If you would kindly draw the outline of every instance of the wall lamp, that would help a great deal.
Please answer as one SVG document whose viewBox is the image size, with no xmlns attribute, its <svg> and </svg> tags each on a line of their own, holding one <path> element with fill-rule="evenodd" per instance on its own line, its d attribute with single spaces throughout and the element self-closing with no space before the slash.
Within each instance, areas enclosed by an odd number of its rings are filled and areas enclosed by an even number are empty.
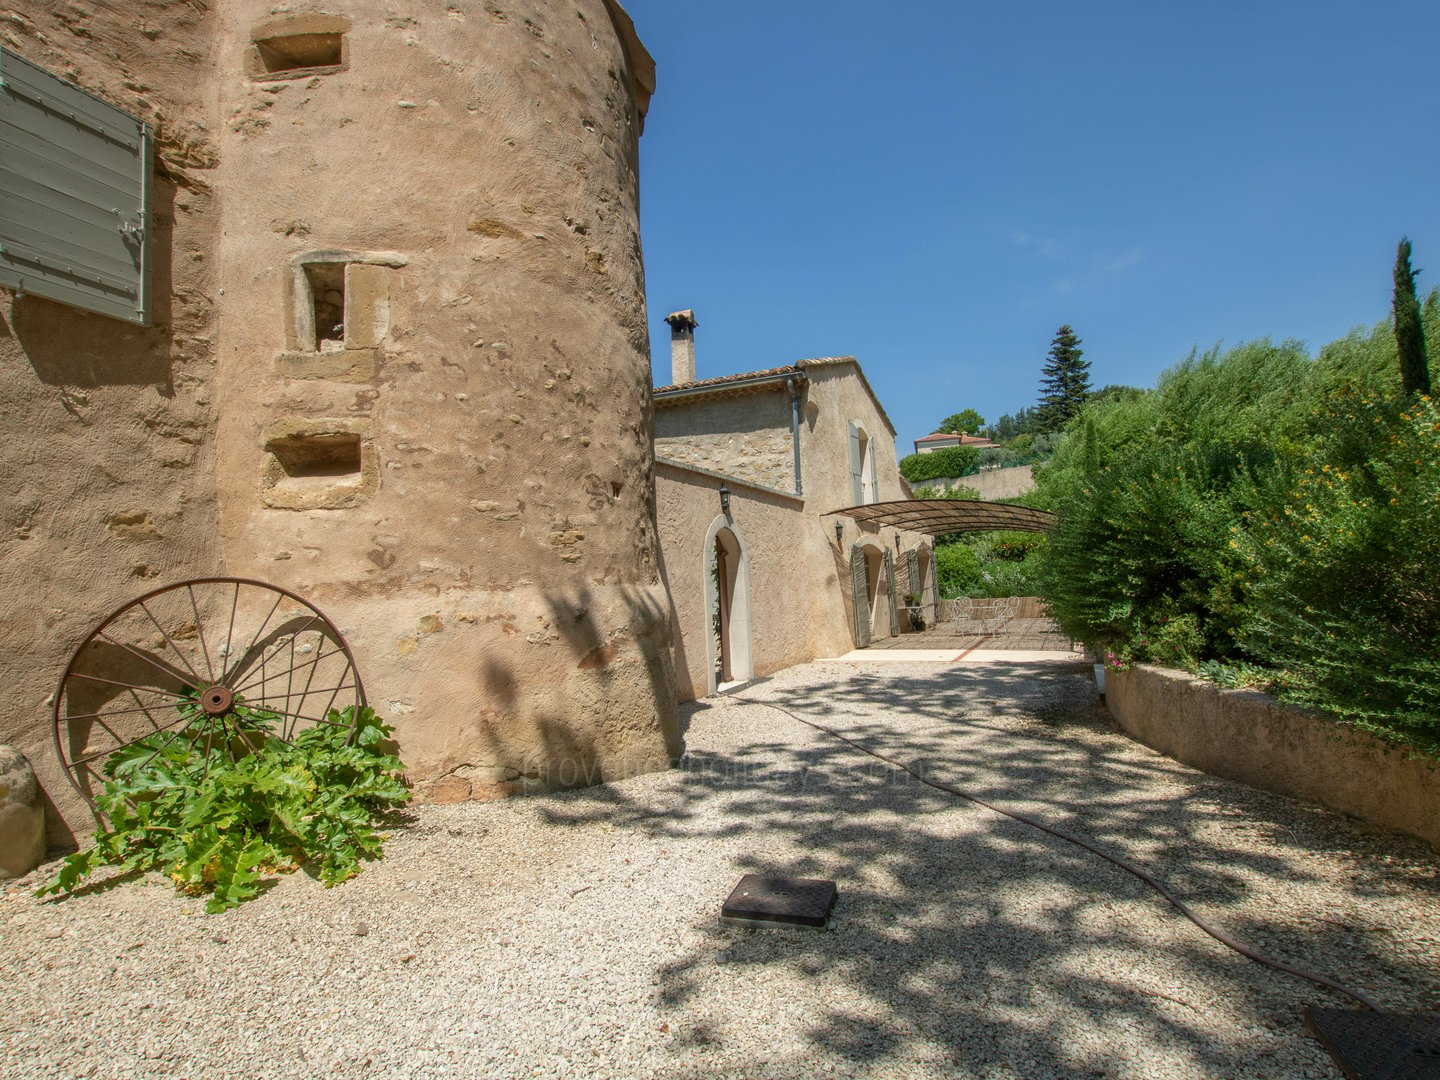
<svg viewBox="0 0 1440 1080">
<path fill-rule="evenodd" d="M 844 527 L 842 519 L 837 518 L 834 524 L 835 532 L 838 546 L 843 546 L 843 531 Z"/>
<path fill-rule="evenodd" d="M 719 489 L 719 494 L 722 512 L 727 519 L 730 517 L 730 501 L 731 493 L 727 486 L 722 483 Z"/>
</svg>

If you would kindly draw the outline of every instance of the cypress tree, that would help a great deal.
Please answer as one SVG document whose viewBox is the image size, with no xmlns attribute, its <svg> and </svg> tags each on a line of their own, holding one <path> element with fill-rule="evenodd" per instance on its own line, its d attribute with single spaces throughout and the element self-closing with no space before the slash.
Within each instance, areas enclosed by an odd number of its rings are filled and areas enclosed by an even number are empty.
<svg viewBox="0 0 1440 1080">
<path fill-rule="evenodd" d="M 1407 397 L 1417 393 L 1429 395 L 1431 390 L 1420 306 L 1417 297 L 1414 272 L 1411 266 L 1411 241 L 1403 237 L 1398 246 L 1394 272 L 1394 331 L 1398 352 L 1403 391 Z"/>
<path fill-rule="evenodd" d="M 1077 413 L 1090 393 L 1089 362 L 1081 359 L 1083 352 L 1079 347 L 1081 341 L 1067 323 L 1059 328 L 1052 342 L 1045 366 L 1042 370 L 1041 394 L 1037 411 L 1041 430 L 1047 432 L 1059 431 Z"/>
</svg>

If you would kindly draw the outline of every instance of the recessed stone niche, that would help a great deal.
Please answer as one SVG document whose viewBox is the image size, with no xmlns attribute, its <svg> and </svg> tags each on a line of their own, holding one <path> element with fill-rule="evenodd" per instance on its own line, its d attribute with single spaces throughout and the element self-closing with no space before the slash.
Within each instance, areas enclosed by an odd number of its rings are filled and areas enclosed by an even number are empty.
<svg viewBox="0 0 1440 1080">
<path fill-rule="evenodd" d="M 369 424 L 364 420 L 346 418 L 338 419 L 295 419 L 278 422 L 266 432 L 264 447 L 266 454 L 261 480 L 264 504 L 272 508 L 296 510 L 351 508 L 364 502 L 376 490 L 379 472 Z"/>
<path fill-rule="evenodd" d="M 284 15 L 264 20 L 252 27 L 250 47 L 246 50 L 245 67 L 247 76 L 254 81 L 269 81 L 325 75 L 344 70 L 348 65 L 348 46 L 346 33 L 350 28 L 350 20 L 343 16 L 313 13 Z"/>
<path fill-rule="evenodd" d="M 336 250 L 325 250 L 300 253 L 291 259 L 291 278 L 286 293 L 286 333 L 288 350 L 276 358 L 276 373 L 288 378 L 364 382 L 376 374 L 380 349 L 391 328 L 391 292 L 396 270 L 408 261 L 398 254 Z"/>
</svg>

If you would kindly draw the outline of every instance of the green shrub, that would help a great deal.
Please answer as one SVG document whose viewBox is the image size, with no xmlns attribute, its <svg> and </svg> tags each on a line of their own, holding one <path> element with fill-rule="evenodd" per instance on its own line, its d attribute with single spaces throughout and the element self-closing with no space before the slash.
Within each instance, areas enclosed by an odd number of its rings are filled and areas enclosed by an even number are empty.
<svg viewBox="0 0 1440 1080">
<path fill-rule="evenodd" d="M 980 577 L 980 562 L 971 545 L 959 542 L 938 544 L 935 549 L 936 572 L 941 597 L 952 598 L 964 595 Z"/>
<path fill-rule="evenodd" d="M 1274 669 L 1282 697 L 1327 711 L 1379 736 L 1440 753 L 1440 585 L 1435 577 L 1440 558 L 1440 405 L 1423 396 L 1404 414 L 1388 402 L 1358 395 L 1337 397 L 1326 419 L 1324 436 L 1275 484 L 1278 495 L 1269 511 L 1255 514 L 1234 530 L 1232 541 L 1243 558 L 1242 581 L 1248 602 L 1239 637 L 1249 653 Z"/>
<path fill-rule="evenodd" d="M 39 890 L 39 895 L 74 892 L 93 871 L 108 865 L 125 872 L 154 870 L 168 874 L 180 892 L 210 895 L 206 910 L 219 912 L 258 895 L 261 874 L 306 868 L 329 887 L 359 872 L 361 860 L 379 858 L 382 840 L 376 828 L 380 815 L 410 798 L 398 774 L 403 765 L 387 751 L 390 730 L 368 707 L 355 711 L 353 736 L 350 730 L 351 709 L 330 712 L 327 722 L 302 731 L 289 744 L 271 734 L 280 718 L 260 710 L 237 709 L 234 723 L 256 747 L 232 760 L 236 740 L 214 740 L 209 720 L 193 706 L 180 705 L 181 714 L 194 714 L 178 735 L 159 732 L 114 752 L 104 764 L 105 785 L 95 800 L 109 826 L 97 832 L 94 847 L 68 856 L 54 879 Z"/>
<path fill-rule="evenodd" d="M 1234 552 L 1228 545 L 1230 524 L 1254 494 L 1243 463 L 1221 452 L 1155 447 L 1132 453 L 1092 477 L 1058 506 L 1059 522 L 1039 560 L 1039 589 L 1062 628 L 1074 639 L 1096 644 L 1132 646 L 1134 659 L 1163 659 L 1174 664 L 1182 652 L 1212 656 L 1232 653 Z M 1177 619 L 1187 630 L 1165 632 L 1165 627 Z"/>
<path fill-rule="evenodd" d="M 976 472 L 978 453 L 974 447 L 943 447 L 928 453 L 906 455 L 899 463 L 899 470 L 906 480 L 913 484 L 940 477 L 961 477 Z"/>
</svg>

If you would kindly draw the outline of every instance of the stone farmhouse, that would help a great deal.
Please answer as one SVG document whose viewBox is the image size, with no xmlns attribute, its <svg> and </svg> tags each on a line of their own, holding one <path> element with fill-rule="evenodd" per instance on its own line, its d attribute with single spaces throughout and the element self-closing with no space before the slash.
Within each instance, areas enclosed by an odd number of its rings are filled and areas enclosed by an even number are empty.
<svg viewBox="0 0 1440 1080">
<path fill-rule="evenodd" d="M 234 708 L 211 682 L 248 667 L 204 625 L 211 609 L 103 640 L 106 616 L 178 581 L 221 577 L 259 581 L 325 609 L 378 711 L 388 718 L 420 799 L 449 802 L 559 789 L 671 765 L 680 752 L 676 700 L 902 631 L 907 593 L 934 603 L 933 555 L 926 536 L 859 524 L 832 511 L 909 496 L 896 468 L 895 432 L 854 358 L 821 358 L 714 380 L 694 379 L 694 313 L 670 317 L 679 365 L 671 385 L 652 392 L 638 222 L 638 146 L 655 67 L 616 0 L 423 4 L 415 0 L 352 0 L 286 9 L 256 0 L 210 5 L 172 0 L 25 0 L 0 22 L 0 73 L 11 86 L 0 108 L 0 137 L 29 148 L 0 159 L 0 407 L 10 436 L 0 446 L 0 740 L 30 760 L 44 794 L 49 843 L 71 844 L 91 819 L 53 750 L 101 764 L 101 720 L 133 714 L 134 680 L 161 672 L 169 716 L 177 698 Z M 75 696 L 67 664 L 91 649 L 119 674 Z M 178 670 L 176 641 L 195 641 L 220 674 Z M 128 168 L 138 194 L 125 206 L 110 190 Z M 263 622 L 244 654 L 269 662 Z"/>
<path fill-rule="evenodd" d="M 667 765 L 678 752 L 670 606 L 654 531 L 649 362 L 638 224 L 638 144 L 655 66 L 615 0 L 424 3 L 414 0 L 326 0 L 285 9 L 266 2 L 19 0 L 0 24 L 6 74 L 50 73 L 71 85 L 55 92 L 79 109 L 116 106 L 141 122 L 110 139 L 139 155 L 147 200 L 130 216 L 101 203 L 87 229 L 125 242 L 149 296 L 119 320 L 46 297 L 64 285 L 16 246 L 0 254 L 0 408 L 8 433 L 0 449 L 0 738 L 32 761 L 48 799 L 50 842 L 67 843 L 91 823 L 51 752 L 51 695 L 71 653 L 105 614 L 158 584 L 217 574 L 264 580 L 313 600 L 345 633 L 374 705 L 391 720 L 421 798 L 456 800 L 556 788 Z M 0 162 L 0 218 L 21 231 L 34 220 L 15 154 Z"/>
<path fill-rule="evenodd" d="M 680 700 L 702 697 L 722 686 L 898 634 L 908 625 L 903 597 L 914 594 L 933 611 L 936 596 L 932 546 L 927 535 L 851 522 L 833 510 L 911 497 L 896 464 L 895 431 L 854 357 L 807 359 L 790 365 L 697 381 L 694 373 L 695 315 L 685 310 L 667 317 L 672 329 L 672 384 L 654 390 L 657 515 L 664 574 L 676 629 L 676 677 Z"/>
</svg>

